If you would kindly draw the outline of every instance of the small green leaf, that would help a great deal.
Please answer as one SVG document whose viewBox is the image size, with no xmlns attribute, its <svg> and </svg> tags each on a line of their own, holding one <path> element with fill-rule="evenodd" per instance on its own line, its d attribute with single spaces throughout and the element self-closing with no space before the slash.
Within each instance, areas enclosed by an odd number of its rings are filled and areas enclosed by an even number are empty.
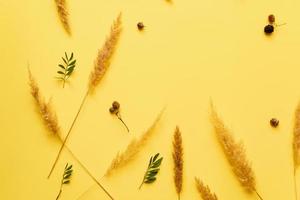
<svg viewBox="0 0 300 200">
<path fill-rule="evenodd" d="M 67 167 L 66 170 L 68 170 L 72 169 L 73 166 L 71 165 Z"/>
<path fill-rule="evenodd" d="M 63 181 L 63 184 L 69 184 L 70 182 L 70 180 L 65 180 L 67 181 Z"/>
<path fill-rule="evenodd" d="M 152 178 L 148 178 L 144 183 L 149 184 L 149 183 L 153 183 L 156 179 L 156 177 L 150 177 Z"/>
<path fill-rule="evenodd" d="M 70 172 L 69 174 L 65 174 L 64 177 L 64 179 L 68 179 L 72 174 Z"/>
<path fill-rule="evenodd" d="M 153 157 L 151 156 L 148 167 L 152 164 L 152 161 Z"/>
<path fill-rule="evenodd" d="M 154 156 L 153 161 L 154 163 L 159 155 L 159 153 L 158 153 Z"/>
<path fill-rule="evenodd" d="M 75 65 L 76 61 L 77 60 L 75 60 L 71 62 L 68 66 Z"/>
<path fill-rule="evenodd" d="M 65 73 L 61 71 L 57 71 L 57 73 L 65 75 L 63 74 Z"/>
<path fill-rule="evenodd" d="M 69 60 L 72 60 L 73 58 L 73 52 L 72 52 Z"/>
<path fill-rule="evenodd" d="M 62 59 L 67 66 L 68 64 L 68 63 L 65 58 L 62 57 Z"/>
<path fill-rule="evenodd" d="M 62 68 L 62 69 L 66 69 L 65 68 L 63 65 L 59 64 L 58 66 Z"/>
<path fill-rule="evenodd" d="M 66 52 L 65 51 L 65 56 L 67 60 L 69 60 Z"/>
</svg>

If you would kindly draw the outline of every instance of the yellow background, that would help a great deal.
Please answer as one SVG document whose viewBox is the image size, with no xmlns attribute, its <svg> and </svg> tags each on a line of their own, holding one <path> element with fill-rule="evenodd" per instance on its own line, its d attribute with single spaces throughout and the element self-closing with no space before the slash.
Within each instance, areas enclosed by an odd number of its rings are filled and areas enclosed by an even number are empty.
<svg viewBox="0 0 300 200">
<path fill-rule="evenodd" d="M 82 199 L 108 199 L 65 150 L 50 180 L 45 179 L 61 144 L 47 131 L 38 114 L 29 92 L 27 68 L 28 62 L 45 98 L 50 98 L 57 113 L 63 133 L 67 131 L 76 112 L 86 88 L 89 74 L 98 50 L 102 45 L 113 21 L 121 11 L 123 15 L 123 32 L 109 71 L 93 96 L 89 97 L 67 144 L 94 175 L 100 178 L 118 151 L 124 149 L 133 137 L 138 137 L 149 127 L 161 109 L 166 105 L 166 110 L 154 136 L 134 161 L 115 173 L 111 179 L 101 179 L 101 183 L 112 193 L 116 200 L 134 199 L 153 200 L 177 199 L 172 174 L 172 137 L 176 124 L 180 127 L 183 135 L 184 153 L 184 185 L 181 199 L 201 199 L 194 186 L 194 176 L 200 177 L 223 200 L 257 199 L 256 195 L 249 195 L 242 189 L 232 172 L 217 141 L 209 120 L 209 100 L 212 99 L 218 112 L 233 131 L 236 138 L 243 141 L 257 178 L 257 188 L 265 200 L 290 200 L 294 198 L 291 145 L 294 108 L 300 98 L 300 11 L 300 2 L 295 0 L 211 0 L 207 1 L 191 0 L 187 1 L 175 0 L 171 3 L 161 0 L 150 1 L 126 0 L 107 1 L 101 0 L 68 0 L 73 37 L 69 38 L 65 33 L 58 19 L 54 1 L 39 1 L 35 0 L 13 1 L 0 0 L 1 99 L 0 110 L 0 153 L 0 198 L 8 200 L 56 199 L 65 162 L 73 163 L 75 172 L 71 184 L 65 186 L 61 198 L 73 200 L 89 187 L 94 186 Z M 54 78 L 64 51 L 74 52 L 77 63 L 75 72 L 64 89 Z M 151 185 L 145 185 L 141 190 L 137 189 L 143 176 L 149 157 L 158 152 L 163 155 L 164 159 L 157 181 Z M 267 22 L 267 15 L 274 13 L 278 23 L 288 22 L 286 26 L 279 27 L 270 38 L 264 35 L 263 28 Z M 129 135 L 120 122 L 107 111 L 114 99 L 121 103 L 121 114 L 131 130 Z M 273 117 L 280 119 L 280 126 L 275 129 L 270 127 L 269 120 Z M 135 24 L 140 21 L 144 22 L 146 28 L 144 32 L 139 32 Z"/>
</svg>

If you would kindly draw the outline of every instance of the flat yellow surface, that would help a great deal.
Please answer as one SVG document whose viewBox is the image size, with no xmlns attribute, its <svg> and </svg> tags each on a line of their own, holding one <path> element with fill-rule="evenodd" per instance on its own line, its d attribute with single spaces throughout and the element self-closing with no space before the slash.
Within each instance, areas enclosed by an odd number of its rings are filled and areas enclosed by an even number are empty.
<svg viewBox="0 0 300 200">
<path fill-rule="evenodd" d="M 74 200 L 87 189 L 92 187 L 81 199 L 109 199 L 106 195 L 99 189 L 68 152 L 64 151 L 51 178 L 45 179 L 60 147 L 60 142 L 48 132 L 41 120 L 29 91 L 27 68 L 28 62 L 45 98 L 52 98 L 52 104 L 57 114 L 63 134 L 67 132 L 85 92 L 89 75 L 98 50 L 102 45 L 114 19 L 122 11 L 123 32 L 109 70 L 93 96 L 89 96 L 71 135 L 67 145 L 117 200 L 166 200 L 177 199 L 173 180 L 172 137 L 176 124 L 182 131 L 184 150 L 184 178 L 182 200 L 201 199 L 194 186 L 194 176 L 199 177 L 217 194 L 220 200 L 245 200 L 258 199 L 255 195 L 247 194 L 240 185 L 231 170 L 218 143 L 209 120 L 209 100 L 213 100 L 217 110 L 237 139 L 243 141 L 257 179 L 257 189 L 266 200 L 294 200 L 292 155 L 291 146 L 294 109 L 300 97 L 300 2 L 295 0 L 211 0 L 207 1 L 191 0 L 187 1 L 175 0 L 171 3 L 161 0 L 149 1 L 127 0 L 106 1 L 102 0 L 67 0 L 70 14 L 71 27 L 73 34 L 71 38 L 66 35 L 58 19 L 54 1 L 27 0 L 23 1 L 0 1 L 0 39 L 1 65 L 0 144 L 0 199 L 11 200 L 54 200 L 57 194 L 64 165 L 68 162 L 74 165 L 74 175 L 70 185 L 65 185 L 61 199 Z M 147 129 L 164 106 L 166 110 L 154 136 L 142 150 L 135 160 L 122 169 L 115 172 L 111 178 L 101 178 L 117 152 L 124 149 L 133 138 L 139 136 Z M 65 51 L 74 52 L 77 63 L 76 70 L 64 89 L 55 79 L 57 68 Z M 159 152 L 165 157 L 156 183 L 138 189 L 150 156 Z M 108 113 L 112 100 L 118 100 L 121 104 L 121 113 L 131 130 L 129 135 L 120 122 Z M 270 13 L 275 14 L 278 23 L 288 22 L 286 26 L 278 27 L 271 37 L 264 36 L 263 29 Z M 273 117 L 280 119 L 280 126 L 275 129 L 270 127 L 269 120 Z M 145 32 L 139 32 L 136 27 L 138 21 L 143 21 L 146 26 Z"/>
</svg>

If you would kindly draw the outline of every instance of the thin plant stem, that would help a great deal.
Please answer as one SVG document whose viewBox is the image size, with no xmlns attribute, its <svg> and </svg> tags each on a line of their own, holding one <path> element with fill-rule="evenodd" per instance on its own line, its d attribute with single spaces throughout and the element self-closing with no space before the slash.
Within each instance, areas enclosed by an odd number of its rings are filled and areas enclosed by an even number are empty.
<svg viewBox="0 0 300 200">
<path fill-rule="evenodd" d="M 56 198 L 56 200 L 58 200 L 62 192 L 62 187 L 61 185 L 60 190 Z"/>
<path fill-rule="evenodd" d="M 276 24 L 276 27 L 282 26 L 287 24 L 288 23 L 284 23 L 280 24 Z"/>
<path fill-rule="evenodd" d="M 90 188 L 85 191 L 86 192 L 81 193 L 81 195 L 75 199 L 77 200 L 81 199 L 84 195 L 90 191 L 92 187 L 90 187 Z"/>
<path fill-rule="evenodd" d="M 141 189 L 144 183 L 145 179 L 145 177 L 149 168 L 148 166 L 146 173 L 145 171 L 145 173 L 142 181 L 139 187 L 139 189 Z"/>
<path fill-rule="evenodd" d="M 58 161 L 64 147 L 69 137 L 72 130 L 77 119 L 84 104 L 89 93 L 89 90 L 88 90 L 83 99 L 76 115 L 66 136 L 64 139 L 59 151 L 55 160 L 52 166 L 48 176 L 47 178 L 49 179 Z"/>
<path fill-rule="evenodd" d="M 139 189 L 141 189 L 143 185 L 144 181 L 145 180 L 143 180 L 139 187 Z"/>
<path fill-rule="evenodd" d="M 296 168 L 294 164 L 294 187 L 295 199 L 298 200 L 297 184 L 296 173 Z"/>
<path fill-rule="evenodd" d="M 262 196 L 256 191 L 258 190 L 254 190 L 254 191 L 259 199 L 262 200 L 263 200 Z"/>
<path fill-rule="evenodd" d="M 116 115 L 117 117 L 123 124 L 126 128 L 129 133 L 129 128 L 128 127 L 121 117 L 119 113 L 119 111 Z"/>
</svg>

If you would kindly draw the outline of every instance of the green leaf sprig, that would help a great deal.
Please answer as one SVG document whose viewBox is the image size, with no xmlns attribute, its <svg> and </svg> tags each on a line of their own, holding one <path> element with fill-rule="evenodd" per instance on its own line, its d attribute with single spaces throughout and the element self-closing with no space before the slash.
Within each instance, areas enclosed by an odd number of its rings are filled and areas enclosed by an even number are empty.
<svg viewBox="0 0 300 200">
<path fill-rule="evenodd" d="M 68 184 L 70 183 L 72 174 L 73 172 L 72 165 L 70 165 L 67 163 L 64 169 L 64 171 L 63 176 L 61 181 L 60 190 L 56 198 L 56 200 L 58 200 L 62 192 L 63 185 Z"/>
<path fill-rule="evenodd" d="M 160 169 L 161 168 L 159 168 L 162 162 L 163 158 L 164 157 L 159 158 L 160 153 L 158 153 L 154 156 L 155 157 L 151 156 L 147 169 L 143 178 L 143 180 L 140 186 L 139 187 L 140 190 L 143 184 L 149 184 L 154 182 L 155 180 L 156 182 L 156 176 L 158 173 Z"/>
<path fill-rule="evenodd" d="M 57 72 L 59 76 L 56 78 L 58 79 L 62 81 L 63 81 L 63 89 L 64 87 L 66 82 L 73 72 L 75 67 L 76 62 L 77 61 L 73 59 L 74 57 L 74 55 L 72 51 L 70 58 L 65 51 L 65 57 L 62 57 L 63 63 L 58 65 L 61 69 L 57 71 Z"/>
</svg>

